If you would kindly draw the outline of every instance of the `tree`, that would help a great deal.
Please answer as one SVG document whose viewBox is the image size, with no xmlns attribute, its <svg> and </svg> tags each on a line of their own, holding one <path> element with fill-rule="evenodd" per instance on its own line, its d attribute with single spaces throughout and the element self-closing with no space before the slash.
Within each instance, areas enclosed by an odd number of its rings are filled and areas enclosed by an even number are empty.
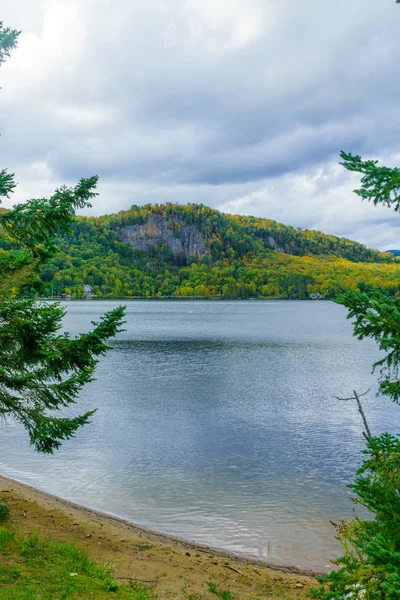
<svg viewBox="0 0 400 600">
<path fill-rule="evenodd" d="M 367 457 L 358 471 L 355 481 L 350 487 L 358 496 L 357 501 L 373 514 L 373 519 L 363 519 L 355 518 L 349 522 L 341 522 L 338 527 L 338 538 L 346 552 L 336 563 L 342 568 L 329 574 L 328 581 L 320 580 L 323 584 L 319 590 L 314 590 L 313 597 L 328 600 L 387 600 L 398 600 L 400 593 L 400 491 L 399 483 L 400 473 L 400 440 L 398 436 L 384 434 L 378 437 L 371 437 L 364 452 Z"/>
<path fill-rule="evenodd" d="M 78 395 L 84 384 L 92 380 L 97 358 L 107 350 L 106 342 L 120 330 L 124 307 L 119 307 L 104 315 L 89 333 L 72 338 L 66 333 L 61 332 L 62 322 L 65 312 L 59 304 L 38 302 L 35 297 L 26 299 L 18 295 L 27 283 L 37 289 L 40 283 L 37 273 L 40 266 L 57 251 L 51 237 L 58 231 L 68 231 L 73 221 L 76 209 L 90 206 L 90 200 L 97 195 L 95 191 L 97 180 L 96 176 L 80 180 L 75 187 L 62 186 L 48 199 L 37 199 L 15 206 L 13 210 L 0 212 L 0 233 L 7 247 L 0 249 L 0 417 L 17 419 L 28 432 L 31 444 L 40 452 L 51 453 L 58 448 L 63 440 L 73 437 L 78 428 L 87 423 L 94 411 L 73 417 L 58 416 L 56 412 L 76 402 Z M 16 45 L 19 32 L 3 26 L 0 21 L 0 66 Z M 16 186 L 14 175 L 3 169 L 0 173 L 0 197 L 10 197 Z"/>
<path fill-rule="evenodd" d="M 326 600 L 338 599 L 358 600 L 400 599 L 400 436 L 386 435 L 367 437 L 368 441 L 364 453 L 367 457 L 358 471 L 355 481 L 350 487 L 357 495 L 354 501 L 366 507 L 374 518 L 365 520 L 356 517 L 348 523 L 342 522 L 338 527 L 338 537 L 346 553 L 336 562 L 341 568 L 336 572 L 332 572 L 319 590 L 314 590 L 314 597 Z M 400 298 L 388 296 L 380 292 L 363 293 L 347 292 L 338 301 L 349 309 L 348 318 L 354 319 L 354 334 L 360 339 L 367 337 L 374 338 L 384 356 L 372 367 L 380 370 L 379 394 L 389 396 L 395 403 L 400 404 Z M 346 169 L 362 174 L 361 187 L 353 191 L 363 199 L 391 207 L 400 213 L 400 169 L 378 166 L 377 160 L 364 160 L 360 157 L 342 152 L 343 165 Z"/>
</svg>

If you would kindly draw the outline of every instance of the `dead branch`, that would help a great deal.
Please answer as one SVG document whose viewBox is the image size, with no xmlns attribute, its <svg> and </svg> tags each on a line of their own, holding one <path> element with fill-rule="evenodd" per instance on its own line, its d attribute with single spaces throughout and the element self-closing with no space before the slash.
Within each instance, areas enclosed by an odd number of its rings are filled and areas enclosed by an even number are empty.
<svg viewBox="0 0 400 600">
<path fill-rule="evenodd" d="M 242 572 L 234 567 L 230 565 L 225 565 L 225 567 L 241 575 L 242 575 Z"/>
<path fill-rule="evenodd" d="M 363 432 L 363 436 L 365 437 L 367 441 L 371 441 L 370 440 L 372 436 L 370 428 L 360 400 L 360 398 L 368 394 L 370 390 L 369 388 L 366 392 L 360 394 L 353 390 L 353 396 L 348 398 L 341 398 L 336 396 L 335 398 L 341 401 L 345 401 L 356 400 L 358 408 L 358 410 L 361 415 L 365 429 Z"/>
</svg>

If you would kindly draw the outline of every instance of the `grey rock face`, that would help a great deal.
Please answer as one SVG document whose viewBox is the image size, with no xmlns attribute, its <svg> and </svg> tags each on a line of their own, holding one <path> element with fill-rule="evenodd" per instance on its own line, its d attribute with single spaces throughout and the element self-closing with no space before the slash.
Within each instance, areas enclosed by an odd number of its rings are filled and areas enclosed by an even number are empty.
<svg viewBox="0 0 400 600">
<path fill-rule="evenodd" d="M 146 252 L 152 247 L 161 242 L 171 250 L 174 260 L 181 260 L 191 255 L 198 257 L 210 254 L 204 239 L 194 225 L 185 225 L 183 221 L 175 217 L 169 222 L 160 215 L 151 215 L 148 219 L 145 224 L 140 224 L 124 227 L 119 233 L 122 242 L 127 244 L 136 249 Z"/>
<path fill-rule="evenodd" d="M 277 244 L 276 240 L 271 236 L 268 237 L 268 242 L 271 248 L 279 252 L 287 254 L 293 254 L 293 253 L 289 245 L 287 245 L 283 248 Z"/>
<path fill-rule="evenodd" d="M 268 242 L 271 248 L 279 252 L 283 252 L 284 254 L 285 250 L 281 247 L 280 247 L 272 236 L 269 236 L 268 238 Z"/>
</svg>

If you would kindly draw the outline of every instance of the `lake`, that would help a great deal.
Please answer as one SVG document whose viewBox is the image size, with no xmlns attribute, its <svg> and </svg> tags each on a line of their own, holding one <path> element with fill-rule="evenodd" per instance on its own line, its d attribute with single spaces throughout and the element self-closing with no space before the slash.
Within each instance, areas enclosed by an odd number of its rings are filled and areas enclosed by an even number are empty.
<svg viewBox="0 0 400 600">
<path fill-rule="evenodd" d="M 363 443 L 361 418 L 353 402 L 340 402 L 333 397 L 373 388 L 363 402 L 373 433 L 398 430 L 400 409 L 384 398 L 376 398 L 377 376 L 371 374 L 371 365 L 379 356 L 374 342 L 355 340 L 344 307 L 323 301 L 128 301 L 125 329 L 112 344 L 112 349 L 99 363 L 96 380 L 84 389 L 78 404 L 81 412 L 98 407 L 92 423 L 81 430 L 53 456 L 40 456 L 31 449 L 24 432 L 12 422 L 0 426 L 0 472 L 78 503 L 121 516 L 142 525 L 191 540 L 282 564 L 323 569 L 340 553 L 330 521 L 352 516 L 353 507 L 347 487 L 360 463 Z M 119 303 L 112 301 L 66 302 L 65 328 L 73 333 L 87 331 L 91 322 Z"/>
</svg>

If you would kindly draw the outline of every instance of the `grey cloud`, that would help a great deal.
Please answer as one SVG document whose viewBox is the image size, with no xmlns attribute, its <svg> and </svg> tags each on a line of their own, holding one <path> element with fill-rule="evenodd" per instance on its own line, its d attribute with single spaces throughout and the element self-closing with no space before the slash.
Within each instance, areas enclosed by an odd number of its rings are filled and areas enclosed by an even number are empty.
<svg viewBox="0 0 400 600">
<path fill-rule="evenodd" d="M 71 183 L 83 176 L 99 173 L 102 196 L 96 201 L 96 212 L 116 212 L 135 202 L 163 201 L 202 202 L 223 209 L 256 214 L 305 227 L 317 227 L 386 248 L 382 227 L 387 226 L 388 245 L 400 244 L 395 214 L 380 212 L 351 195 L 351 176 L 343 170 L 331 171 L 340 149 L 392 159 L 399 150 L 400 126 L 398 103 L 400 79 L 398 29 L 400 21 L 400 8 L 390 1 L 362 0 L 309 0 L 303 4 L 285 0 L 170 0 L 163 2 L 152 0 L 62 0 L 42 1 L 15 0 L 1 11 L 5 23 L 23 30 L 20 47 L 1 70 L 0 156 L 22 182 L 15 199 L 20 200 L 32 189 L 48 190 L 51 183 Z M 308 194 L 307 185 L 316 188 Z M 35 170 L 35 164 L 46 165 Z"/>
</svg>

